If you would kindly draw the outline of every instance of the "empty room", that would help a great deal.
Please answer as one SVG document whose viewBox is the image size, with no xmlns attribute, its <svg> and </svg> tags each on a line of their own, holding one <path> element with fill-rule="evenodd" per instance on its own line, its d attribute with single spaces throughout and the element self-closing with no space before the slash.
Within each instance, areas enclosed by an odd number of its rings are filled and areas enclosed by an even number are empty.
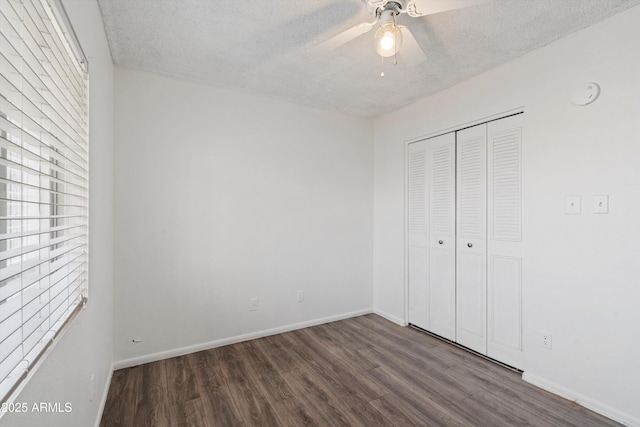
<svg viewBox="0 0 640 427">
<path fill-rule="evenodd" d="M 640 426 L 640 127 L 640 0 L 0 0 L 0 427 L 293 426 Z"/>
</svg>

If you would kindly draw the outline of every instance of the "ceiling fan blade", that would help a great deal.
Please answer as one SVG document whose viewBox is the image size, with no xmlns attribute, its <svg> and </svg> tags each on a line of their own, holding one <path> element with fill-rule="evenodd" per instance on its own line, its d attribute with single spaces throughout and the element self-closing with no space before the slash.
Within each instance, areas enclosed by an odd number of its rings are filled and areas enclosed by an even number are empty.
<svg viewBox="0 0 640 427">
<path fill-rule="evenodd" d="M 426 60 L 426 56 L 418 43 L 408 28 L 404 26 L 399 26 L 401 30 L 403 42 L 399 52 L 402 59 L 410 66 L 414 66 L 420 64 Z"/>
<path fill-rule="evenodd" d="M 429 15 L 467 7 L 488 3 L 491 0 L 410 0 L 407 6 L 407 13 L 413 17 L 417 17 Z"/>
<path fill-rule="evenodd" d="M 309 50 L 313 52 L 327 52 L 333 50 L 370 31 L 377 22 L 376 20 L 370 23 L 367 22 L 359 24 L 317 45 L 310 48 Z"/>
</svg>

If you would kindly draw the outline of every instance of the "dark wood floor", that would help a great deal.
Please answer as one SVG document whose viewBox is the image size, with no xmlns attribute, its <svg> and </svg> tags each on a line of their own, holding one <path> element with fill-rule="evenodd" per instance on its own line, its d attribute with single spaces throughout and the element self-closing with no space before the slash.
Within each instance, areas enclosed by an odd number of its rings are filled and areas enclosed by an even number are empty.
<svg viewBox="0 0 640 427">
<path fill-rule="evenodd" d="M 516 373 L 413 329 L 400 327 L 374 314 L 354 318 L 115 371 L 100 427 L 195 426 L 447 426 L 613 426 L 618 424 L 571 402 L 529 385 Z"/>
</svg>

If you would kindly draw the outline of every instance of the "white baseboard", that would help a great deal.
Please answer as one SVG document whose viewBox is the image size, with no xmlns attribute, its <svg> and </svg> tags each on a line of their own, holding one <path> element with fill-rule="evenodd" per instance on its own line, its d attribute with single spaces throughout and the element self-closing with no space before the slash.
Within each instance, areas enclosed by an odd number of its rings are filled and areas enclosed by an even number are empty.
<svg viewBox="0 0 640 427">
<path fill-rule="evenodd" d="M 405 320 L 398 317 L 385 312 L 378 309 L 374 309 L 373 312 L 374 313 L 388 320 L 401 326 L 407 326 L 408 324 Z"/>
<path fill-rule="evenodd" d="M 359 316 L 372 313 L 371 309 L 360 310 L 312 320 L 254 332 L 193 345 L 136 357 L 114 362 L 113 370 L 126 368 L 156 361 L 179 356 L 213 348 L 278 334 L 331 322 Z"/>
<path fill-rule="evenodd" d="M 113 365 L 112 365 L 108 375 L 106 383 L 104 387 L 96 420 L 93 427 L 99 427 L 103 414 L 105 408 L 109 390 L 111 383 L 113 373 L 114 369 Z"/>
<path fill-rule="evenodd" d="M 607 417 L 624 425 L 635 427 L 640 427 L 640 419 L 629 414 L 625 413 L 577 392 L 573 390 L 557 384 L 545 378 L 525 372 L 522 375 L 522 379 L 538 387 L 572 401 L 584 407 Z"/>
</svg>

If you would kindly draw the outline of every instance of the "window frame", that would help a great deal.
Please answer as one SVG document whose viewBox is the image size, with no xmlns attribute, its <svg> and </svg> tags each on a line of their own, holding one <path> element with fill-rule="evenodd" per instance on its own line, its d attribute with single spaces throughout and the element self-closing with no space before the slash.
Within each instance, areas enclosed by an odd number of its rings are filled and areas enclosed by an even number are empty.
<svg viewBox="0 0 640 427">
<path fill-rule="evenodd" d="M 88 63 L 61 0 L 8 0 L 0 5 L 0 20 L 4 21 L 0 34 L 0 124 L 0 347 L 0 395 L 0 404 L 11 402 L 88 301 L 89 255 L 89 82 Z"/>
</svg>

